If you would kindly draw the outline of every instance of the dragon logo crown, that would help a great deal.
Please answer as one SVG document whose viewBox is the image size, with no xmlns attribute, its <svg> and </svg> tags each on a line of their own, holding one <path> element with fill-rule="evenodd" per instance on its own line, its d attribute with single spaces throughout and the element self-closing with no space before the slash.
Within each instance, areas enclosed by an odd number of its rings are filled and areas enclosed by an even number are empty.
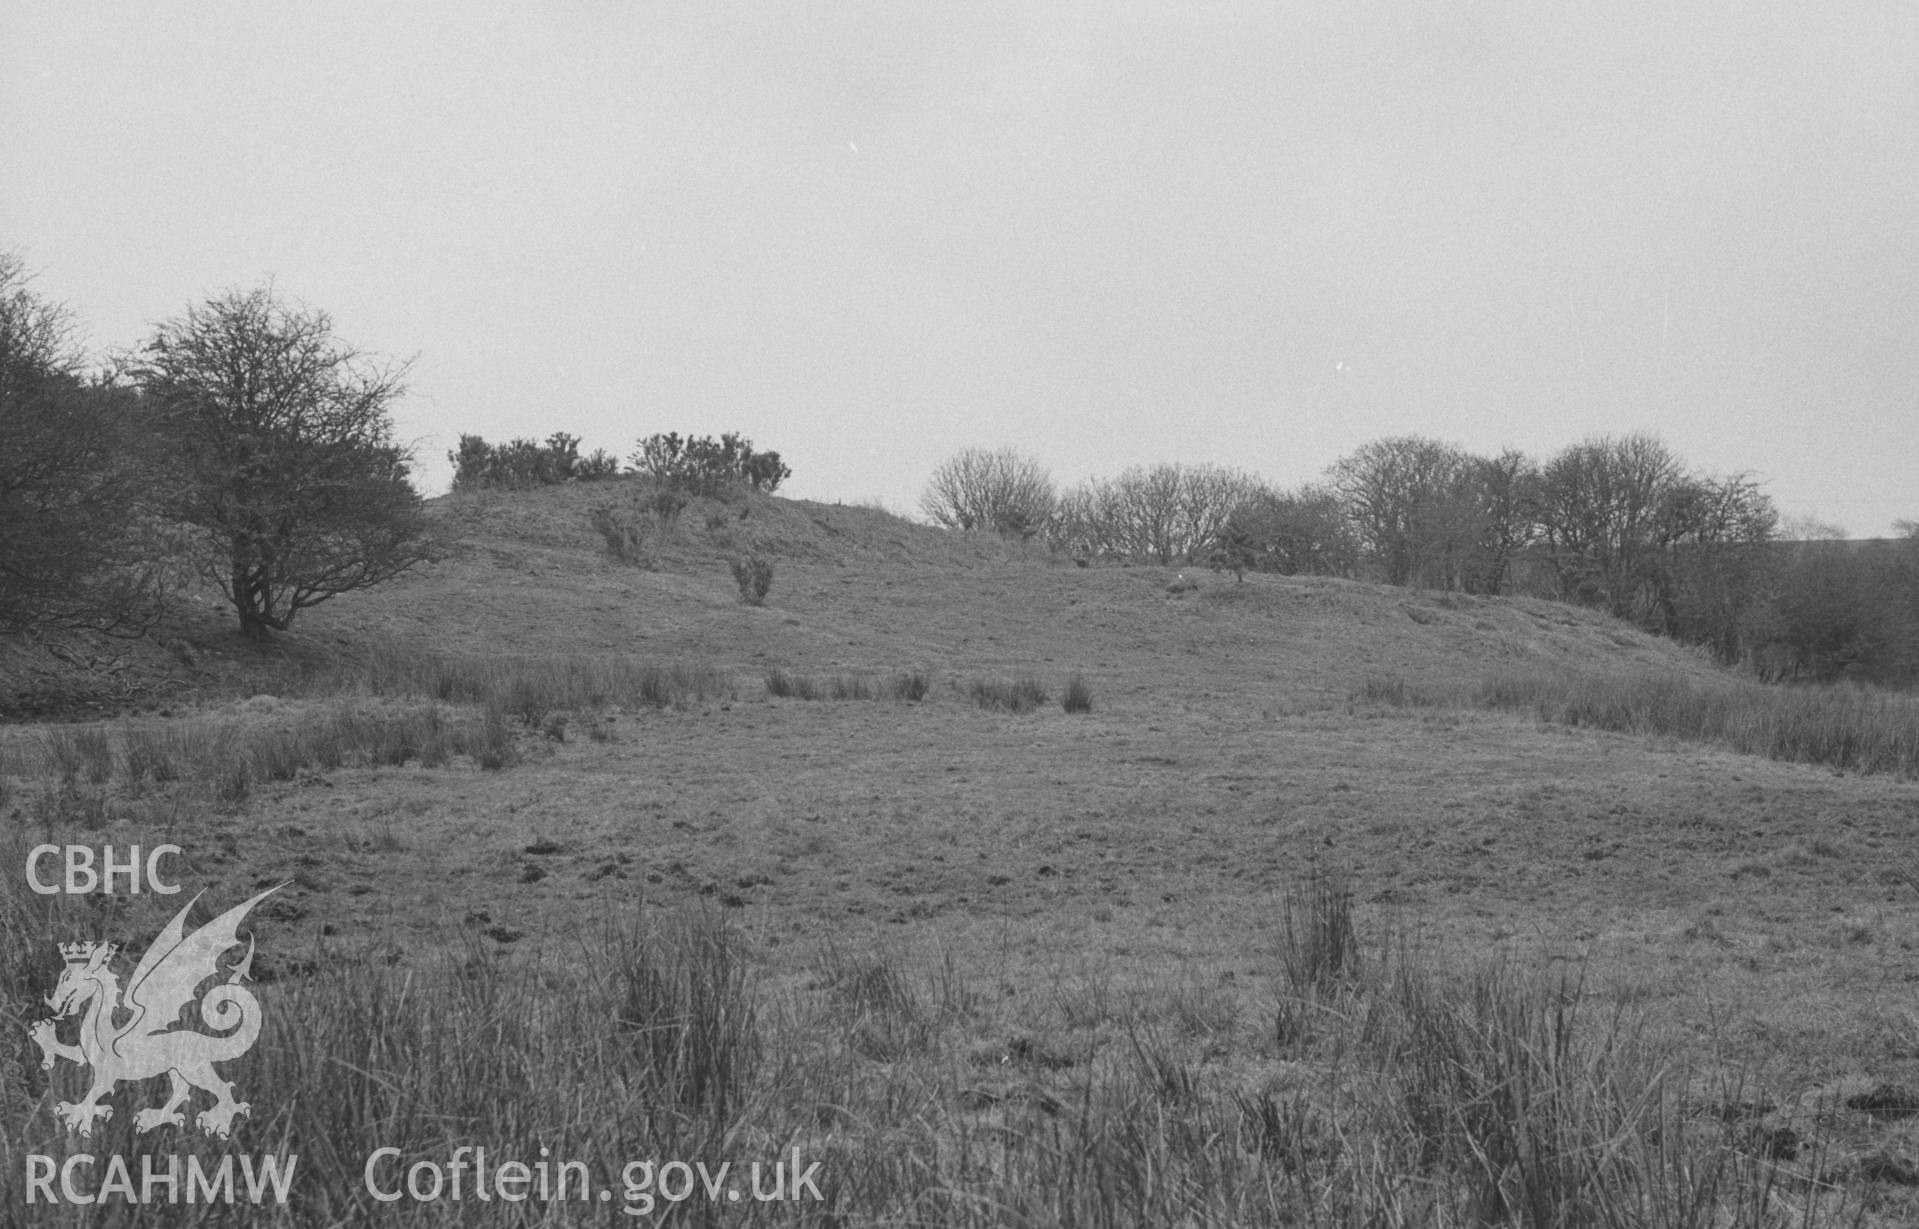
<svg viewBox="0 0 1919 1229">
<path fill-rule="evenodd" d="M 110 959 L 117 949 L 115 944 L 107 943 L 103 944 L 90 940 L 80 942 L 59 944 L 59 951 L 65 962 L 70 965 L 86 964 L 91 962 L 98 950 L 102 959 Z"/>
</svg>

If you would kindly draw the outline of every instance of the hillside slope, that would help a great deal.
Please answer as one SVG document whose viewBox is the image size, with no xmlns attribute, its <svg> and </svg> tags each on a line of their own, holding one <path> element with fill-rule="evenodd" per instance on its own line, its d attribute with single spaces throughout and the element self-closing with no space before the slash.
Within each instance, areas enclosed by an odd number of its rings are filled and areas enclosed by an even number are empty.
<svg viewBox="0 0 1919 1229">
<path fill-rule="evenodd" d="M 61 653 L 15 645 L 0 653 L 0 714 L 106 710 L 267 688 L 287 659 L 318 665 L 384 641 L 455 654 L 621 654 L 750 674 L 772 667 L 803 670 L 930 670 L 936 677 L 990 672 L 1104 676 L 1132 691 L 1207 696 L 1265 709 L 1298 692 L 1339 692 L 1381 673 L 1430 682 L 1468 681 L 1504 664 L 1606 669 L 1632 664 L 1702 676 L 1714 672 L 1698 655 L 1597 613 L 1548 602 L 1420 592 L 1330 578 L 1247 576 L 1154 567 L 1075 567 L 1034 547 L 913 524 L 879 509 L 754 496 L 745 502 L 692 501 L 641 567 L 612 559 L 589 517 L 600 506 L 631 513 L 636 484 L 620 483 L 457 495 L 431 504 L 451 544 L 447 557 L 377 589 L 346 595 L 309 611 L 265 653 L 239 638 L 212 590 L 190 595 L 146 643 L 68 643 Z M 758 609 L 740 604 L 728 561 L 751 552 L 772 560 L 776 571 L 767 603 Z"/>
<path fill-rule="evenodd" d="M 608 558 L 589 514 L 636 491 L 621 485 L 436 500 L 450 546 L 444 559 L 394 583 L 316 608 L 267 650 L 246 643 L 203 593 L 105 677 L 154 714 L 69 728 L 0 727 L 0 806 L 12 819 L 15 866 L 31 842 L 180 847 L 179 879 L 228 902 L 283 884 L 260 917 L 258 976 L 295 992 L 320 970 L 427 978 L 440 966 L 463 970 L 427 1012 L 466 994 L 472 967 L 547 977 L 593 933 L 615 934 L 644 918 L 721 918 L 739 931 L 770 1019 L 803 1044 L 854 1057 L 858 1078 L 831 1084 L 834 1099 L 881 1071 L 938 1070 L 1071 1103 L 1152 1040 L 1225 1098 L 1312 1070 L 1301 1055 L 1355 1053 L 1287 1032 L 1300 989 L 1287 972 L 1295 905 L 1320 871 L 1347 885 L 1366 962 L 1409 951 L 1472 993 L 1488 956 L 1552 985 L 1575 969 L 1590 1021 L 1638 1019 L 1707 1095 L 1784 1105 L 1812 1090 L 1919 1086 L 1910 967 L 1919 927 L 1906 868 L 1919 864 L 1919 783 L 1504 711 L 1390 704 L 1371 679 L 1442 685 L 1539 668 L 1714 678 L 1703 658 L 1590 613 L 1526 599 L 1473 599 L 1326 579 L 1077 567 L 1014 544 L 920 528 L 876 510 L 773 499 L 691 505 L 645 569 Z M 723 672 L 732 682 L 658 706 L 625 694 L 554 710 L 501 688 L 487 714 L 462 700 L 309 688 L 289 676 L 385 649 L 485 657 L 604 656 Z M 925 698 L 816 703 L 770 694 L 760 675 L 773 667 L 810 674 L 921 669 L 935 681 Z M 865 1042 L 872 1014 L 842 990 L 854 969 L 878 969 L 940 1024 L 908 1048 L 919 1068 Z M 1092 711 L 981 709 L 967 683 L 1033 674 L 1055 694 L 1074 672 L 1091 684 Z M 1856 1114 L 1842 1155 L 1914 1156 L 1906 1123 Z M 741 606 L 727 562 L 749 551 L 775 563 L 766 606 Z M 886 1104 L 972 1115 L 958 1091 L 929 1083 Z M 427 730 L 474 730 L 496 716 L 500 751 L 472 742 L 435 756 Z M 77 897 L 32 929 L 49 940 L 105 913 Z M 156 934 L 173 905 L 149 892 L 113 914 Z M 73 666 L 15 646 L 12 663 L 72 684 Z M 1007 1056 L 1038 1049 L 1086 1061 L 1017 1071 Z M 496 672 L 500 681 L 570 674 L 572 661 Z M 1828 1115 L 1789 1128 L 1838 1150 Z M 1884 1224 L 1916 1224 L 1906 1195 Z"/>
</svg>

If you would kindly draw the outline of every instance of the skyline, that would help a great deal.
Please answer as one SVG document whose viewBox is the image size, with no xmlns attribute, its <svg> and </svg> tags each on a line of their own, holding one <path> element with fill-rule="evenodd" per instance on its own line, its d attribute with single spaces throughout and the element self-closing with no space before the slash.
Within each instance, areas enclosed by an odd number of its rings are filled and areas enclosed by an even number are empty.
<svg viewBox="0 0 1919 1229">
<path fill-rule="evenodd" d="M 1483 453 L 1511 445 L 1540 458 L 1594 435 L 1650 431 L 1698 470 L 1755 475 L 1787 516 L 1813 516 L 1867 538 L 1919 513 L 1919 142 L 1919 8 L 1889 3 L 1510 8 L 1501 4 L 932 6 L 874 3 L 382 7 L 344 2 L 277 11 L 242 4 L 10 5 L 0 46 L 0 245 L 23 255 L 42 295 L 72 308 L 94 353 L 127 347 L 207 295 L 262 282 L 330 314 L 345 341 L 416 363 L 395 424 L 418 449 L 423 490 L 444 490 L 459 434 L 542 437 L 561 429 L 623 457 L 652 432 L 743 433 L 793 466 L 786 494 L 914 510 L 932 468 L 961 448 L 1010 445 L 1048 465 L 1061 487 L 1154 461 L 1219 462 L 1290 487 L 1382 435 L 1425 434 Z"/>
</svg>

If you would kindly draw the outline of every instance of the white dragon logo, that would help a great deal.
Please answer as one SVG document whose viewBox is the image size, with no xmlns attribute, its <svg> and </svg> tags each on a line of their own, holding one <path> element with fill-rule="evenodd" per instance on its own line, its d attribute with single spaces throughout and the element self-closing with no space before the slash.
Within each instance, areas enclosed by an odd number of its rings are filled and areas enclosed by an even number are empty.
<svg viewBox="0 0 1919 1229">
<path fill-rule="evenodd" d="M 245 901 L 186 936 L 185 919 L 199 895 L 177 914 L 147 950 L 132 975 L 122 1000 L 118 978 L 108 967 L 119 946 L 91 941 L 58 945 L 67 966 L 47 1003 L 54 1014 L 29 1027 L 28 1034 L 43 1050 L 42 1069 L 52 1069 L 56 1056 L 93 1069 L 93 1086 L 80 1103 L 60 1102 L 55 1111 L 68 1128 L 90 1137 L 97 1119 L 111 1118 L 113 1108 L 100 1103 L 121 1080 L 145 1080 L 165 1072 L 171 1079 L 171 1096 L 163 1107 L 140 1109 L 134 1118 L 140 1133 L 163 1124 L 186 1126 L 180 1109 L 196 1086 L 213 1094 L 217 1103 L 196 1117 L 200 1130 L 225 1139 L 235 1116 L 249 1112 L 250 1104 L 233 1100 L 231 1083 L 219 1077 L 211 1065 L 243 1055 L 261 1031 L 260 1004 L 238 981 L 249 976 L 254 944 L 249 936 L 247 956 L 229 969 L 227 980 L 210 988 L 199 1001 L 201 1019 L 222 1035 L 172 1028 L 202 982 L 220 973 L 218 958 L 238 944 L 237 927 L 248 912 L 281 884 Z M 85 1008 L 77 1047 L 57 1041 L 56 1022 Z"/>
</svg>

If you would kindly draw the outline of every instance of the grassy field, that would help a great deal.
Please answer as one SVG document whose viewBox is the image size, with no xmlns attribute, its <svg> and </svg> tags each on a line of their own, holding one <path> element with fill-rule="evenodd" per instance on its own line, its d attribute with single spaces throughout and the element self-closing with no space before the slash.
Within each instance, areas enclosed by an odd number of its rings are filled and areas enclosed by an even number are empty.
<svg viewBox="0 0 1919 1229">
<path fill-rule="evenodd" d="M 101 1140 L 63 1136 L 51 1108 L 81 1091 L 71 1063 L 47 1077 L 26 1034 L 61 967 L 53 944 L 85 936 L 145 945 L 186 898 L 6 896 L 0 1033 L 0 1212 L 58 1224 L 613 1224 L 645 1200 L 619 1180 L 628 1162 L 819 1162 L 817 1202 L 654 1200 L 647 1216 L 672 1223 L 1742 1226 L 1919 1224 L 1919 907 L 1910 701 L 1751 689 L 1690 654 L 1584 610 L 1319 580 L 1074 567 L 1009 544 L 941 535 L 863 507 L 695 502 L 630 565 L 610 559 L 589 514 L 619 488 L 441 500 L 459 552 L 415 577 L 317 609 L 270 654 L 236 641 L 209 607 L 190 608 L 81 697 L 54 664 L 16 650 L 0 667 L 16 710 L 64 693 L 90 720 L 0 726 L 1 856 L 19 866 L 36 843 L 181 845 L 174 876 L 218 910 L 284 881 L 251 919 L 266 1033 L 224 1071 L 254 1107 L 229 1144 L 168 1128 L 136 1136 L 130 1114 L 165 1087 L 123 1088 Z M 301 1157 L 285 1207 L 24 1207 L 27 1155 L 221 1153 Z M 443 1166 L 463 1145 L 515 1160 L 580 1159 L 613 1202 L 380 1202 L 361 1177 L 375 1148 Z M 741 605 L 730 563 L 750 551 L 776 566 L 764 607 Z"/>
</svg>

